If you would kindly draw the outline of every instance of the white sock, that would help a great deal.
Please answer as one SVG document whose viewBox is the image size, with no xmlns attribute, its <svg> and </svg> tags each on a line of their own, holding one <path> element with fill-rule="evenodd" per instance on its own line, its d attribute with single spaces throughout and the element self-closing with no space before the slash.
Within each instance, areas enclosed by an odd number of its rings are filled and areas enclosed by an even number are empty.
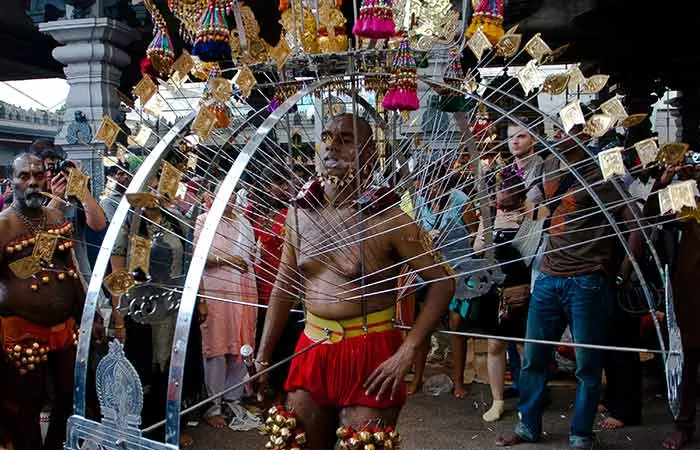
<svg viewBox="0 0 700 450">
<path fill-rule="evenodd" d="M 503 400 L 493 400 L 493 403 L 491 407 L 488 411 L 484 413 L 482 417 L 484 421 L 489 422 L 499 421 L 504 412 L 505 408 L 505 404 Z"/>
</svg>

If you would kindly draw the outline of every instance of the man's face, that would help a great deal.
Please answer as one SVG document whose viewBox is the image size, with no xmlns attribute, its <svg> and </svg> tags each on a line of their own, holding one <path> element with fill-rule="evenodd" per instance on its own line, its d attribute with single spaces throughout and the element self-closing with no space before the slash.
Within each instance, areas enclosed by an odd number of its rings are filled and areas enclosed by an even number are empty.
<svg viewBox="0 0 700 450">
<path fill-rule="evenodd" d="M 323 133 L 320 148 L 320 158 L 329 175 L 341 178 L 352 172 L 355 167 L 356 154 L 355 141 L 359 147 L 361 168 L 374 150 L 371 138 L 371 130 L 365 122 L 357 121 L 357 136 L 354 135 L 353 116 L 339 116 L 331 121 Z"/>
<path fill-rule="evenodd" d="M 41 193 L 44 189 L 45 185 L 46 173 L 40 159 L 36 158 L 20 158 L 14 162 L 13 179 L 13 187 L 14 197 L 21 207 L 36 209 L 42 207 L 43 199 Z"/>
<path fill-rule="evenodd" d="M 528 130 L 522 127 L 513 125 L 509 125 L 507 130 L 508 136 L 508 144 L 510 152 L 514 157 L 519 158 L 526 156 L 532 153 L 534 143 L 531 135 Z"/>
<path fill-rule="evenodd" d="M 120 191 L 121 192 L 125 191 L 127 186 L 129 182 L 129 175 L 125 172 L 120 170 L 116 173 L 114 177 L 117 183 L 116 189 Z"/>
</svg>

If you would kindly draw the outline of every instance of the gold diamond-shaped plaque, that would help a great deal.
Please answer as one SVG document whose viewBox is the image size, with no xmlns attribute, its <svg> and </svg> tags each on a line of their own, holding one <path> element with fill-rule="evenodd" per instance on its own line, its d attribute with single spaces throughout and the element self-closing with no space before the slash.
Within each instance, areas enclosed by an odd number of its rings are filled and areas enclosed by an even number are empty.
<svg viewBox="0 0 700 450">
<path fill-rule="evenodd" d="M 139 98 L 141 105 L 145 105 L 153 96 L 157 91 L 157 86 L 149 76 L 144 75 L 142 79 L 137 83 L 133 89 L 134 95 Z"/>
<path fill-rule="evenodd" d="M 542 92 L 547 93 L 553 95 L 559 95 L 565 92 L 569 82 L 570 76 L 566 73 L 562 74 L 554 74 L 547 76 L 545 80 L 542 87 Z"/>
<path fill-rule="evenodd" d="M 109 117 L 110 116 L 105 115 L 99 128 L 95 136 L 95 140 L 102 140 L 107 148 L 111 148 L 115 141 L 120 130 L 120 128 L 116 122 Z"/>
<path fill-rule="evenodd" d="M 131 273 L 140 268 L 144 273 L 148 274 L 150 265 L 151 241 L 141 236 L 135 235 L 130 238 L 128 257 L 128 271 Z"/>
<path fill-rule="evenodd" d="M 208 138 L 210 136 L 213 129 L 216 121 L 216 117 L 213 111 L 208 107 L 202 106 L 195 119 L 191 127 L 192 131 L 203 140 Z"/>
<path fill-rule="evenodd" d="M 656 138 L 650 138 L 637 142 L 634 147 L 640 160 L 641 167 L 644 167 L 652 163 L 656 160 L 659 150 L 658 146 L 656 142 Z"/>
<path fill-rule="evenodd" d="M 643 113 L 634 114 L 630 115 L 622 121 L 621 125 L 625 128 L 630 128 L 638 125 L 642 123 L 648 116 L 647 114 Z"/>
<path fill-rule="evenodd" d="M 173 67 L 173 71 L 179 73 L 181 78 L 185 78 L 195 67 L 195 62 L 191 55 L 184 49 L 179 58 L 174 62 Z"/>
<path fill-rule="evenodd" d="M 142 124 L 139 129 L 137 135 L 128 137 L 129 142 L 142 147 L 145 147 L 153 131 L 148 127 Z"/>
<path fill-rule="evenodd" d="M 170 200 L 174 200 L 177 197 L 178 185 L 184 174 L 174 166 L 166 161 L 164 161 L 162 165 L 161 175 L 159 181 L 157 191 Z"/>
<path fill-rule="evenodd" d="M 22 279 L 27 279 L 37 273 L 41 270 L 41 263 L 39 258 L 35 256 L 31 255 L 20 259 L 13 262 L 8 265 L 10 269 L 17 278 Z"/>
<path fill-rule="evenodd" d="M 549 64 L 551 63 L 559 57 L 568 50 L 570 44 L 567 43 L 557 48 L 547 55 L 544 59 L 543 64 Z"/>
<path fill-rule="evenodd" d="M 688 180 L 680 182 L 674 183 L 659 192 L 659 199 L 661 215 L 669 211 L 676 213 L 681 212 L 685 207 L 696 210 L 697 206 L 695 198 L 697 194 L 697 185 L 695 180 Z"/>
<path fill-rule="evenodd" d="M 90 177 L 77 168 L 71 168 L 69 174 L 65 195 L 67 199 L 72 196 L 76 197 L 81 203 L 85 201 L 88 193 L 88 182 Z"/>
<path fill-rule="evenodd" d="M 487 37 L 480 27 L 470 38 L 467 43 L 467 45 L 474 54 L 479 61 L 480 61 L 485 51 L 492 49 L 492 45 Z"/>
<path fill-rule="evenodd" d="M 165 84 L 166 88 L 173 93 L 177 93 L 182 87 L 187 79 L 187 75 L 184 75 L 177 71 L 172 73 L 172 74 Z"/>
<path fill-rule="evenodd" d="M 253 88 L 257 83 L 257 82 L 253 73 L 247 65 L 243 65 L 239 70 L 235 76 L 234 75 L 233 81 L 239 88 L 243 93 L 245 97 L 250 96 Z"/>
<path fill-rule="evenodd" d="M 681 164 L 684 160 L 690 145 L 683 143 L 670 143 L 662 146 L 657 156 L 657 161 L 665 165 L 670 166 Z"/>
<path fill-rule="evenodd" d="M 612 98 L 601 104 L 600 109 L 606 114 L 610 115 L 615 119 L 616 123 L 623 120 L 628 117 L 628 115 L 621 101 L 621 96 L 617 95 Z"/>
<path fill-rule="evenodd" d="M 609 79 L 609 75 L 598 74 L 590 77 L 583 82 L 582 92 L 587 93 L 599 93 L 607 83 Z"/>
<path fill-rule="evenodd" d="M 698 223 L 700 223 L 700 209 L 696 208 L 695 209 L 687 207 L 683 207 L 678 214 L 679 220 L 683 221 L 694 220 Z"/>
<path fill-rule="evenodd" d="M 563 108 L 561 110 L 559 114 L 561 118 L 564 129 L 568 133 L 574 126 L 578 124 L 585 125 L 586 122 L 581 108 L 579 100 L 575 100 Z"/>
<path fill-rule="evenodd" d="M 544 57 L 551 53 L 552 51 L 551 49 L 541 37 L 540 33 L 537 33 L 524 47 L 525 50 L 530 56 L 538 61 L 538 63 L 542 63 Z"/>
<path fill-rule="evenodd" d="M 144 112 L 149 115 L 153 117 L 158 118 L 162 115 L 163 108 L 165 105 L 163 100 L 157 96 L 151 99 L 144 107 Z"/>
<path fill-rule="evenodd" d="M 145 192 L 140 192 L 138 193 L 132 193 L 126 194 L 127 200 L 132 207 L 137 208 L 157 208 L 159 205 L 157 198 L 153 194 Z"/>
<path fill-rule="evenodd" d="M 193 151 L 187 155 L 187 168 L 192 170 L 196 169 L 198 160 L 198 158 L 197 154 Z"/>
<path fill-rule="evenodd" d="M 501 39 L 496 45 L 496 54 L 501 57 L 510 58 L 514 56 L 518 51 L 520 47 L 522 40 L 522 35 L 518 34 L 505 34 Z"/>
<path fill-rule="evenodd" d="M 271 48 L 268 52 L 270 56 L 275 62 L 278 70 L 282 69 L 286 63 L 288 59 L 291 54 L 291 50 L 286 40 L 282 38 L 275 47 Z"/>
<path fill-rule="evenodd" d="M 48 263 L 52 262 L 58 239 L 58 235 L 45 232 L 42 232 L 37 235 L 35 244 L 32 255 L 33 256 Z"/>
<path fill-rule="evenodd" d="M 574 91 L 585 82 L 586 79 L 580 69 L 579 64 L 576 64 L 570 68 L 567 73 L 569 76 L 569 83 L 568 88 L 573 91 Z"/>
<path fill-rule="evenodd" d="M 537 60 L 531 60 L 518 72 L 517 77 L 526 95 L 527 95 L 532 91 L 538 88 L 542 82 L 542 76 L 537 65 Z"/>
<path fill-rule="evenodd" d="M 121 269 L 112 273 L 104 278 L 104 283 L 106 288 L 112 296 L 119 296 L 128 291 L 129 289 L 137 284 L 135 280 L 131 274 L 125 270 Z"/>
<path fill-rule="evenodd" d="M 616 147 L 611 149 L 603 151 L 598 154 L 598 160 L 604 180 L 609 180 L 613 175 L 625 176 L 625 169 L 622 154 L 623 147 Z"/>
<path fill-rule="evenodd" d="M 601 137 L 611 129 L 615 122 L 614 118 L 612 116 L 605 114 L 593 114 L 587 122 L 584 129 L 584 133 L 590 136 L 595 137 Z"/>
<path fill-rule="evenodd" d="M 214 99 L 219 102 L 225 103 L 231 98 L 232 94 L 232 87 L 229 81 L 223 78 L 214 78 L 208 81 L 210 86 L 211 94 Z"/>
</svg>

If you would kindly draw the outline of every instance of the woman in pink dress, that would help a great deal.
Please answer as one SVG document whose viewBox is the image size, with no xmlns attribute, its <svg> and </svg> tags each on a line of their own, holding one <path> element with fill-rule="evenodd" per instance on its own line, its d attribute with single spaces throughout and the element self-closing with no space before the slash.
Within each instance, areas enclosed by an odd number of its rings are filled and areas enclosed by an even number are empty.
<svg viewBox="0 0 700 450">
<path fill-rule="evenodd" d="M 227 302 L 225 300 L 254 304 L 258 302 L 255 278 L 252 268 L 255 255 L 255 239 L 251 224 L 243 215 L 236 212 L 232 200 L 219 224 L 211 248 L 201 283 L 201 288 L 206 318 L 201 325 L 202 345 L 204 360 L 205 383 L 209 395 L 221 392 L 226 388 L 242 381 L 246 375 L 246 370 L 240 355 L 240 349 L 244 345 L 254 346 L 257 307 Z M 205 415 L 207 421 L 212 427 L 221 428 L 227 425 L 222 412 L 222 399 L 217 399 Z M 223 398 L 224 402 L 235 404 L 241 399 L 243 388 L 228 392 Z M 197 240 L 208 215 L 204 213 L 197 218 L 195 229 L 195 241 Z"/>
</svg>

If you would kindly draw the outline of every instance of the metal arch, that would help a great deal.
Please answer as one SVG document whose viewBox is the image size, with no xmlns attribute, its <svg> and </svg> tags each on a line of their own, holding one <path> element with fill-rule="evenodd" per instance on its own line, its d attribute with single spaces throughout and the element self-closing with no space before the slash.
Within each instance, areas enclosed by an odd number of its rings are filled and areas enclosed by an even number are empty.
<svg viewBox="0 0 700 450">
<path fill-rule="evenodd" d="M 220 220 L 237 183 L 251 158 L 259 146 L 278 122 L 302 97 L 333 81 L 329 80 L 318 81 L 297 92 L 282 103 L 263 123 L 241 151 L 225 178 L 220 185 L 221 187 L 210 208 L 194 251 L 184 286 L 173 340 L 166 407 L 166 444 L 177 445 L 179 440 L 182 382 L 184 374 L 184 365 L 191 322 L 200 282 L 208 254 Z"/>
<path fill-rule="evenodd" d="M 592 188 L 586 184 L 577 169 L 571 167 L 559 151 L 550 146 L 538 135 L 534 133 L 533 137 L 541 144 L 550 150 L 565 168 L 571 172 L 597 204 L 618 237 L 640 281 L 645 297 L 650 308 L 653 312 L 653 303 L 649 289 L 639 266 L 615 220 Z M 426 84 L 458 92 L 486 105 L 522 127 L 527 128 L 526 124 L 507 111 L 485 99 L 468 92 L 460 90 L 439 81 L 421 77 Z M 632 207 L 631 209 L 633 214 L 647 244 L 651 249 L 658 267 L 661 268 L 658 257 L 641 225 L 640 219 Z M 668 357 L 657 318 L 652 313 L 662 353 Z M 564 130 L 557 121 L 553 120 L 555 126 L 565 131 L 566 135 L 587 152 L 591 156 L 592 154 L 579 139 Z M 524 102 L 523 104 L 544 117 L 553 118 L 536 107 Z M 497 88 L 492 88 L 494 91 L 520 101 L 523 100 Z M 624 193 L 615 180 L 611 181 L 628 206 Z"/>
<path fill-rule="evenodd" d="M 85 392 L 88 356 L 95 313 L 98 299 L 101 292 L 103 281 L 116 240 L 129 212 L 130 207 L 125 194 L 121 200 L 109 225 L 93 269 L 84 305 L 76 357 L 74 381 L 75 390 L 73 404 L 74 415 L 85 416 Z M 158 143 L 147 157 L 133 177 L 125 193 L 138 193 L 157 168 L 157 164 L 166 153 L 172 142 L 184 128 L 188 126 L 195 116 L 195 112 L 192 112 L 172 127 Z"/>
</svg>

